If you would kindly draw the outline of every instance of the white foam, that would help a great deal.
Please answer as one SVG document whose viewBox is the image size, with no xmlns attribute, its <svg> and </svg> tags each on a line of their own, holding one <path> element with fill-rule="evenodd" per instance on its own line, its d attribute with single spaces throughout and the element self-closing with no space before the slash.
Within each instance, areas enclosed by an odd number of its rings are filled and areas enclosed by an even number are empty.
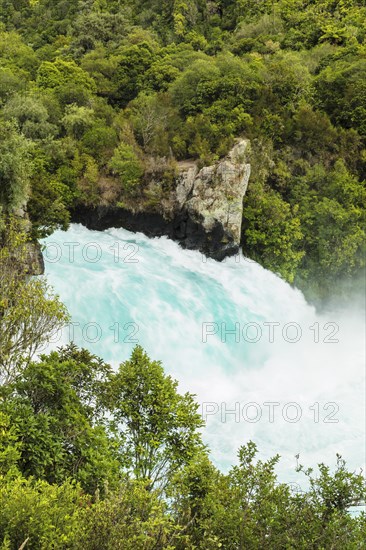
<svg viewBox="0 0 366 550">
<path fill-rule="evenodd" d="M 67 233 L 57 232 L 45 242 L 56 242 L 64 253 L 57 263 L 46 262 L 46 270 L 49 280 L 69 309 L 74 321 L 85 327 L 86 323 L 99 322 L 102 333 L 102 339 L 94 344 L 83 339 L 81 330 L 75 329 L 75 341 L 116 365 L 128 357 L 134 344 L 126 340 L 135 325 L 139 330 L 135 337 L 154 359 L 161 359 L 166 370 L 179 380 L 181 390 L 196 393 L 199 402 L 225 403 L 230 410 L 239 402 L 241 412 L 250 401 L 259 404 L 263 414 L 258 422 L 234 421 L 234 415 L 227 415 L 225 423 L 218 414 L 208 417 L 205 439 L 211 447 L 213 460 L 224 468 L 235 461 L 237 447 L 251 439 L 256 441 L 264 458 L 280 452 L 283 457 L 279 471 L 282 477 L 290 480 L 296 462 L 294 456 L 300 452 L 302 462 L 310 466 L 322 461 L 334 463 L 336 451 L 341 453 L 353 469 L 364 465 L 365 392 L 364 357 L 365 322 L 361 311 L 341 311 L 319 315 L 306 302 L 302 294 L 268 271 L 241 256 L 221 263 L 205 259 L 198 252 L 182 250 L 177 244 L 165 238 L 152 239 L 120 229 L 112 229 L 103 233 L 89 231 L 78 225 L 73 225 Z M 234 342 L 234 335 L 228 335 L 226 343 L 221 341 L 221 332 L 202 341 L 202 323 L 225 323 L 228 330 L 239 323 L 240 331 L 249 322 L 256 323 L 262 328 L 262 337 L 258 343 Z M 114 261 L 113 248 L 117 244 L 135 246 L 134 262 Z M 298 343 L 285 342 L 281 331 L 287 323 L 297 323 L 303 333 Z M 90 242 L 96 242 L 103 254 L 97 263 L 86 262 L 80 251 Z M 301 409 L 301 419 L 295 423 L 283 420 L 283 408 L 290 402 L 296 402 Z M 75 251 L 75 261 L 71 263 L 65 243 L 80 242 Z M 340 328 L 334 337 L 339 343 L 324 343 L 324 339 L 331 334 L 333 325 L 326 326 L 329 322 Z M 269 330 L 265 322 L 277 322 L 274 343 L 269 343 Z M 280 403 L 271 422 L 265 402 Z M 116 323 L 120 326 L 120 342 L 114 343 L 115 333 L 109 328 Z M 314 342 L 314 331 L 309 328 L 319 323 L 319 343 Z M 316 422 L 316 403 L 319 403 L 319 421 Z M 340 407 L 328 420 L 333 406 Z M 289 338 L 294 337 L 289 326 Z"/>
</svg>

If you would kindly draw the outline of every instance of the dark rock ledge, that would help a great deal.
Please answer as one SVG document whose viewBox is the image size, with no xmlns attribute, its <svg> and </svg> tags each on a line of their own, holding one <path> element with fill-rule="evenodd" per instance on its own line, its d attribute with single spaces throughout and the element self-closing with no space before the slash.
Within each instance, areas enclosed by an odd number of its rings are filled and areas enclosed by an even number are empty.
<svg viewBox="0 0 366 550">
<path fill-rule="evenodd" d="M 198 250 L 207 256 L 219 260 L 239 252 L 244 197 L 247 189 L 250 175 L 250 165 L 247 161 L 248 140 L 240 140 L 225 158 L 213 165 L 199 169 L 192 163 L 181 163 L 174 191 L 159 206 L 160 210 L 141 207 L 133 212 L 125 208 L 114 206 L 102 205 L 95 207 L 80 206 L 72 212 L 72 221 L 83 225 L 92 230 L 104 230 L 110 228 L 123 228 L 135 232 L 142 232 L 150 237 L 166 236 L 180 243 L 183 248 Z"/>
</svg>

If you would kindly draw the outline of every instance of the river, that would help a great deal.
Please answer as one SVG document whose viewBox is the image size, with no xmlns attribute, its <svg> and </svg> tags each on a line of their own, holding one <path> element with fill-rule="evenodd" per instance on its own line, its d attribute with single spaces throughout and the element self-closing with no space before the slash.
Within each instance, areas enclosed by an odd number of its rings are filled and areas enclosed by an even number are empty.
<svg viewBox="0 0 366 550">
<path fill-rule="evenodd" d="M 72 225 L 67 232 L 58 231 L 44 241 L 45 249 L 46 276 L 72 315 L 72 323 L 53 339 L 53 348 L 72 339 L 115 366 L 128 358 L 134 345 L 141 344 L 151 357 L 162 361 L 166 371 L 179 381 L 179 390 L 195 393 L 206 424 L 204 439 L 210 447 L 213 462 L 225 470 L 235 461 L 237 448 L 250 439 L 256 441 L 263 459 L 279 453 L 282 458 L 278 469 L 281 480 L 298 482 L 295 455 L 300 454 L 300 462 L 308 466 L 323 462 L 334 464 L 337 451 L 345 458 L 350 468 L 364 467 L 365 395 L 365 323 L 361 307 L 319 314 L 305 300 L 302 293 L 256 263 L 240 256 L 219 263 L 205 258 L 198 252 L 185 250 L 166 238 L 153 239 L 121 229 L 102 232 L 89 231 L 80 225 Z"/>
</svg>

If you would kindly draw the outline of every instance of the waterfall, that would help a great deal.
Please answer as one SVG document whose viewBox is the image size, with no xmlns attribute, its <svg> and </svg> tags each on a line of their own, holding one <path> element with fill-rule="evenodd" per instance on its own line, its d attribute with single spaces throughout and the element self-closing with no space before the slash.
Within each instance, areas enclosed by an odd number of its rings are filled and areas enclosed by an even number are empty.
<svg viewBox="0 0 366 550">
<path fill-rule="evenodd" d="M 115 366 L 128 358 L 134 345 L 141 344 L 151 358 L 161 360 L 166 371 L 179 381 L 180 391 L 195 393 L 205 420 L 204 439 L 210 447 L 212 461 L 224 470 L 235 461 L 237 448 L 250 439 L 256 441 L 263 459 L 278 453 L 282 456 L 278 474 L 286 481 L 297 479 L 294 470 L 296 463 L 295 455 L 300 454 L 300 463 L 313 466 L 322 461 L 334 465 L 336 452 L 341 453 L 351 469 L 363 466 L 365 391 L 364 369 L 365 329 L 362 313 L 355 308 L 319 314 L 306 301 L 301 293 L 267 270 L 240 255 L 221 263 L 205 258 L 198 252 L 184 250 L 166 238 L 150 239 L 118 228 L 102 232 L 89 231 L 80 225 L 72 225 L 67 232 L 58 231 L 44 241 L 46 272 L 49 281 L 68 308 L 73 322 L 54 338 L 51 346 L 55 347 L 72 339 Z"/>
</svg>

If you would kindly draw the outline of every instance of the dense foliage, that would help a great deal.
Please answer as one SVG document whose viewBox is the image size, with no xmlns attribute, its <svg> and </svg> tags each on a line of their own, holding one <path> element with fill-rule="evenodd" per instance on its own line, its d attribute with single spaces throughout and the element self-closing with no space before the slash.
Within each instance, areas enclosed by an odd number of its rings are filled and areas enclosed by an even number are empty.
<svg viewBox="0 0 366 550">
<path fill-rule="evenodd" d="M 364 267 L 366 92 L 365 26 L 366 8 L 363 1 L 305 0 L 192 0 L 178 1 L 86 0 L 57 2 L 53 0 L 0 0 L 0 153 L 0 200 L 15 205 L 27 198 L 35 237 L 68 225 L 70 209 L 80 204 L 119 203 L 132 207 L 143 199 L 156 206 L 173 183 L 177 161 L 191 157 L 205 165 L 225 154 L 238 136 L 251 138 L 253 174 L 245 202 L 243 236 L 244 253 L 305 288 L 316 284 L 323 293 L 339 282 L 357 277 Z M 153 195 L 147 183 L 153 178 L 162 182 Z"/>
<path fill-rule="evenodd" d="M 307 490 L 294 492 L 289 485 L 279 482 L 275 472 L 278 456 L 265 462 L 256 460 L 257 449 L 252 441 L 239 449 L 237 464 L 226 474 L 221 473 L 210 461 L 199 432 L 202 424 L 193 395 L 179 395 L 176 382 L 164 373 L 160 363 L 150 360 L 140 347 L 136 347 L 130 359 L 122 364 L 116 373 L 99 359 L 71 344 L 20 369 L 14 382 L 3 384 L 0 389 L 0 544 L 2 549 L 18 549 L 26 541 L 26 548 L 41 550 L 48 548 L 67 549 L 174 549 L 303 548 L 361 548 L 366 526 L 364 514 L 354 517 L 348 511 L 350 506 L 360 504 L 366 496 L 363 475 L 347 471 L 344 461 L 338 456 L 335 472 L 320 463 L 318 475 L 304 469 Z"/>
</svg>

